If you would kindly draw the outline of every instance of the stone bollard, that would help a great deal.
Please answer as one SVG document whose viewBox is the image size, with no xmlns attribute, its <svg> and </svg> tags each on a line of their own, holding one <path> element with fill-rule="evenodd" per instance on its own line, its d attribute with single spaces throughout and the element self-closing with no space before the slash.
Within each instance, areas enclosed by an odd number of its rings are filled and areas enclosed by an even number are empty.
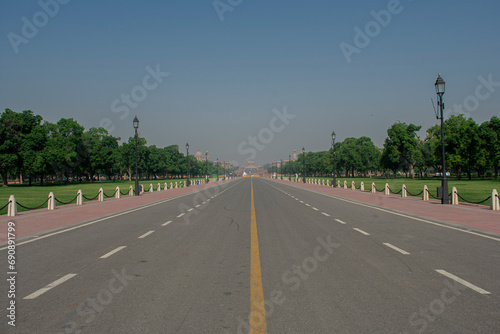
<svg viewBox="0 0 500 334">
<path fill-rule="evenodd" d="M 176 180 L 175 185 L 176 190 L 178 187 L 178 182 Z"/>
<path fill-rule="evenodd" d="M 364 191 L 365 190 L 364 187 L 364 183 L 365 182 L 361 181 L 360 186 L 360 191 Z"/>
<path fill-rule="evenodd" d="M 337 181 L 337 188 L 340 188 L 341 186 L 341 185 L 340 181 Z"/>
<path fill-rule="evenodd" d="M 371 193 L 376 193 L 376 187 L 374 182 L 372 182 L 371 189 Z"/>
<path fill-rule="evenodd" d="M 326 186 L 329 187 L 330 185 L 329 184 L 329 180 L 326 181 Z"/>
<path fill-rule="evenodd" d="M 103 188 L 100 188 L 99 190 L 98 197 L 98 201 L 102 202 L 103 200 L 104 202 L 104 195 Z"/>
<path fill-rule="evenodd" d="M 141 184 L 140 187 L 140 194 L 143 194 L 144 192 L 144 185 Z"/>
<path fill-rule="evenodd" d="M 152 193 L 154 192 L 154 189 L 152 183 L 150 183 L 149 188 L 149 192 Z"/>
<path fill-rule="evenodd" d="M 388 183 L 386 183 L 384 187 L 384 194 L 386 195 L 390 195 L 390 191 Z"/>
<path fill-rule="evenodd" d="M 164 185 L 164 190 L 167 190 L 168 188 L 167 182 L 165 182 Z"/>
<path fill-rule="evenodd" d="M 347 189 L 347 183 L 348 182 L 344 181 L 344 189 Z"/>
<path fill-rule="evenodd" d="M 325 186 L 325 181 L 326 180 L 322 179 L 322 186 Z"/>
<path fill-rule="evenodd" d="M 120 189 L 118 185 L 115 190 L 115 197 L 116 199 L 120 199 L 121 195 L 120 193 Z"/>
<path fill-rule="evenodd" d="M 17 203 L 14 195 L 10 195 L 9 200 L 8 208 L 8 212 L 7 216 L 12 217 L 16 216 L 17 214 Z"/>
<path fill-rule="evenodd" d="M 491 201 L 490 206 L 491 210 L 497 211 L 500 210 L 500 202 L 498 193 L 496 189 L 493 189 L 492 192 L 491 197 Z"/>
<path fill-rule="evenodd" d="M 402 198 L 406 198 L 407 196 L 407 191 L 406 186 L 404 183 L 402 186 L 401 196 Z"/>
<path fill-rule="evenodd" d="M 130 196 L 134 196 L 134 190 L 132 185 L 130 185 L 128 195 Z"/>
<path fill-rule="evenodd" d="M 351 190 L 355 190 L 357 188 L 355 187 L 355 183 L 353 180 L 351 183 Z"/>
<path fill-rule="evenodd" d="M 50 192 L 48 196 L 49 200 L 48 201 L 48 210 L 55 210 L 55 200 L 53 192 Z"/>
<path fill-rule="evenodd" d="M 422 200 L 425 201 L 429 201 L 429 195 L 428 188 L 425 184 L 423 189 L 422 196 Z"/>
<path fill-rule="evenodd" d="M 77 199 L 76 204 L 79 206 L 83 205 L 83 194 L 81 188 L 79 191 L 78 189 L 77 195 Z"/>
<path fill-rule="evenodd" d="M 161 190 L 161 185 L 159 182 L 157 185 L 157 191 L 160 192 Z"/>
<path fill-rule="evenodd" d="M 173 184 L 174 183 L 170 182 L 170 187 L 168 188 L 173 189 Z"/>
<path fill-rule="evenodd" d="M 458 205 L 459 203 L 458 197 L 458 193 L 456 187 L 453 187 L 452 189 L 451 200 L 451 204 L 454 205 Z"/>
</svg>

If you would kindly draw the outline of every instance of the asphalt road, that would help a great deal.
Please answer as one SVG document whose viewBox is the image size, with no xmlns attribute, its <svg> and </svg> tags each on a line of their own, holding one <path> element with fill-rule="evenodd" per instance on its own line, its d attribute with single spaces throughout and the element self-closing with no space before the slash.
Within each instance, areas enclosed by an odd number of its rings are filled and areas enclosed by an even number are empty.
<svg viewBox="0 0 500 334">
<path fill-rule="evenodd" d="M 9 285 L 5 278 L 0 284 L 1 306 L 0 333 L 250 333 L 422 333 L 500 333 L 500 237 L 470 233 L 465 229 L 454 229 L 398 213 L 324 195 L 266 179 L 244 178 L 214 188 L 110 217 L 92 224 L 18 246 L 16 250 L 16 327 L 8 325 Z M 0 252 L 0 267 L 8 279 L 7 249 Z"/>
</svg>

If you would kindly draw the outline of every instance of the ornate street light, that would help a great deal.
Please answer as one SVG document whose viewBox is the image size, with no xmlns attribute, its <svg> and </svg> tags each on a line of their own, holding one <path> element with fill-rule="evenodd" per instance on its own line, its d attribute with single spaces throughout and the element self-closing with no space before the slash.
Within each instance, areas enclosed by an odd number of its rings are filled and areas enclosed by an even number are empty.
<svg viewBox="0 0 500 334">
<path fill-rule="evenodd" d="M 281 159 L 280 166 L 280 170 L 281 180 L 283 180 L 283 159 Z"/>
<path fill-rule="evenodd" d="M 208 151 L 206 151 L 206 183 L 210 182 L 209 181 L 208 176 Z"/>
<path fill-rule="evenodd" d="M 289 155 L 288 165 L 287 170 L 289 177 L 289 181 L 291 181 L 291 175 L 290 171 L 291 165 L 291 155 Z"/>
<path fill-rule="evenodd" d="M 135 195 L 139 197 L 140 192 L 139 188 L 138 171 L 138 135 L 139 121 L 137 117 L 136 115 L 133 121 L 133 126 L 135 130 L 135 179 Z"/>
<path fill-rule="evenodd" d="M 442 204 L 449 204 L 448 187 L 447 183 L 446 170 L 445 146 L 444 129 L 444 118 L 443 114 L 444 106 L 443 100 L 442 98 L 445 92 L 445 83 L 439 73 L 438 77 L 435 83 L 436 94 L 438 95 L 438 105 L 440 109 L 440 114 L 441 126 L 442 165 L 442 182 L 441 189 L 442 195 L 441 200 Z"/>
<path fill-rule="evenodd" d="M 217 157 L 217 179 L 215 180 L 219 181 L 219 161 Z"/>
<path fill-rule="evenodd" d="M 305 168 L 305 149 L 303 146 L 302 150 L 303 154 L 303 183 L 306 183 Z"/>
<path fill-rule="evenodd" d="M 333 181 L 332 186 L 335 187 L 336 187 L 336 169 L 335 152 L 335 143 L 336 135 L 334 131 L 333 130 L 331 136 L 332 140 L 332 144 L 333 158 Z"/>
<path fill-rule="evenodd" d="M 189 145 L 190 144 L 186 143 L 186 149 L 187 153 L 186 157 L 187 169 L 187 178 L 186 185 L 188 188 L 190 184 L 189 175 Z"/>
</svg>

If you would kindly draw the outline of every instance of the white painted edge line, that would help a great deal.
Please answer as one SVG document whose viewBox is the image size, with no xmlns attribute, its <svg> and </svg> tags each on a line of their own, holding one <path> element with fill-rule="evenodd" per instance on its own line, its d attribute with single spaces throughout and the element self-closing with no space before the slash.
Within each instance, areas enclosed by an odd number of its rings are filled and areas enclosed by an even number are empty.
<svg viewBox="0 0 500 334">
<path fill-rule="evenodd" d="M 357 231 L 358 231 L 358 232 L 368 236 L 369 235 L 370 235 L 369 233 L 358 228 L 352 228 Z"/>
<path fill-rule="evenodd" d="M 316 207 L 312 207 L 313 210 L 318 211 L 319 211 Z"/>
<path fill-rule="evenodd" d="M 156 231 L 153 230 L 149 231 L 142 235 L 137 238 L 140 239 L 141 239 L 146 237 L 151 234 L 155 232 Z"/>
<path fill-rule="evenodd" d="M 168 221 L 162 224 L 161 225 L 161 226 L 165 226 L 171 223 L 172 223 L 172 221 Z"/>
<path fill-rule="evenodd" d="M 343 224 L 347 224 L 347 223 L 339 219 L 335 219 L 336 222 Z"/>
<path fill-rule="evenodd" d="M 468 282 L 452 274 L 440 269 L 438 270 L 436 269 L 435 271 L 469 288 L 481 294 L 491 294 L 491 293 Z"/>
<path fill-rule="evenodd" d="M 29 243 L 47 238 L 52 236 L 67 232 L 87 226 L 95 224 L 99 222 L 103 221 L 134 212 L 171 201 L 177 199 L 188 196 L 192 195 L 194 193 L 185 193 L 187 194 L 182 194 L 169 198 L 148 204 L 137 207 L 133 209 L 127 211 L 123 211 L 113 215 L 105 217 L 92 221 L 82 224 L 51 233 L 41 236 L 37 236 L 37 238 L 18 243 L 17 242 L 16 246 L 24 245 Z M 231 188 L 235 186 L 244 181 L 241 181 L 231 186 Z M 8 248 L 8 246 L 0 248 L 0 251 Z"/>
<path fill-rule="evenodd" d="M 389 243 L 382 243 L 386 246 L 393 249 L 394 250 L 404 255 L 410 255 L 410 253 L 395 246 Z"/>
<path fill-rule="evenodd" d="M 289 184 L 288 186 L 293 187 L 318 194 L 323 196 L 328 197 L 342 201 L 361 206 L 402 217 L 413 220 L 453 230 L 485 238 L 493 240 L 500 242 L 500 238 L 487 235 L 479 233 L 473 231 L 465 230 L 466 226 L 463 228 L 459 228 L 451 226 L 446 225 L 441 223 L 434 222 L 424 219 L 397 212 L 387 209 L 352 200 L 335 195 L 328 194 L 308 189 Z M 269 185 L 277 189 L 280 189 L 271 185 Z"/>
<path fill-rule="evenodd" d="M 324 212 L 321 212 L 323 215 L 329 217 L 330 215 Z"/>
<path fill-rule="evenodd" d="M 184 214 L 184 213 L 182 213 L 180 214 L 175 217 L 180 218 L 185 215 Z"/>
<path fill-rule="evenodd" d="M 128 246 L 121 246 L 111 251 L 100 257 L 102 259 L 108 258 L 110 256 L 114 254 L 127 247 Z"/>
<path fill-rule="evenodd" d="M 23 298 L 24 299 L 34 299 L 53 288 L 72 278 L 78 274 L 68 274 L 64 276 L 49 284 L 43 288 L 42 288 Z"/>
</svg>

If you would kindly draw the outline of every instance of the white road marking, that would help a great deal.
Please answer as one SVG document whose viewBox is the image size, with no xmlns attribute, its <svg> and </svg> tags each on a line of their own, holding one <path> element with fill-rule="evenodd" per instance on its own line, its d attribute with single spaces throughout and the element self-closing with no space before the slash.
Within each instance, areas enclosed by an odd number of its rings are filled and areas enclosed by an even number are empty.
<svg viewBox="0 0 500 334">
<path fill-rule="evenodd" d="M 60 278 L 44 287 L 25 297 L 22 299 L 34 299 L 53 288 L 59 285 L 77 275 L 78 274 L 69 274 Z"/>
<path fill-rule="evenodd" d="M 305 205 L 309 207 L 312 205 L 306 203 Z"/>
<path fill-rule="evenodd" d="M 142 235 L 137 238 L 141 239 L 144 238 L 151 234 L 155 232 L 156 231 L 152 230 L 150 231 L 149 231 Z"/>
<path fill-rule="evenodd" d="M 121 246 L 117 248 L 100 257 L 102 259 L 108 258 L 110 256 L 127 247 L 128 246 Z"/>
<path fill-rule="evenodd" d="M 313 207 L 312 208 L 313 210 L 318 211 L 319 211 L 317 208 Z"/>
<path fill-rule="evenodd" d="M 347 224 L 347 223 L 339 219 L 335 219 L 335 221 L 340 223 L 343 224 Z"/>
<path fill-rule="evenodd" d="M 500 242 L 500 238 L 491 236 L 468 230 L 430 221 L 428 220 L 412 216 L 405 214 L 392 211 L 388 209 L 383 208 L 353 200 L 350 200 L 339 196 L 333 195 L 328 194 L 313 190 L 293 185 L 288 185 L 299 189 L 315 193 L 323 196 L 328 197 L 342 201 L 357 205 L 362 206 L 387 213 L 398 216 L 413 220 L 419 221 L 424 223 L 433 225 L 445 228 L 450 229 L 469 234 L 493 240 Z M 280 189 L 271 185 L 269 185 L 273 188 Z M 465 225 L 464 228 L 468 228 Z"/>
<path fill-rule="evenodd" d="M 168 221 L 164 223 L 160 226 L 165 226 L 171 223 L 172 223 L 172 221 Z"/>
<path fill-rule="evenodd" d="M 195 206 L 196 208 L 200 207 L 200 204 L 199 204 Z"/>
<path fill-rule="evenodd" d="M 60 234 L 91 225 L 110 219 L 130 213 L 145 209 L 150 207 L 165 203 L 179 198 L 189 196 L 193 194 L 192 192 L 188 193 L 174 196 L 173 197 L 148 204 L 129 210 L 120 212 L 116 214 L 98 219 L 87 223 L 82 224 L 62 230 L 44 235 L 36 238 L 37 239 L 32 239 L 22 242 L 15 244 L 18 246 L 30 243 L 36 241 L 51 237 L 52 236 Z M 229 188 L 223 191 L 229 190 L 243 181 L 241 181 L 234 184 Z M 0 251 L 8 248 L 8 246 L 0 248 Z M 207 187 L 208 188 L 214 187 L 216 185 Z"/>
<path fill-rule="evenodd" d="M 491 293 L 464 280 L 454 275 L 443 270 L 436 270 L 436 272 L 437 272 L 451 279 L 452 279 L 461 284 L 481 294 L 491 294 Z"/>
<path fill-rule="evenodd" d="M 330 215 L 324 212 L 321 212 L 322 214 L 328 217 L 330 216 Z"/>
<path fill-rule="evenodd" d="M 303 203 L 305 202 L 301 200 L 300 203 L 304 204 Z"/>
<path fill-rule="evenodd" d="M 180 214 L 175 217 L 180 218 L 185 215 L 184 214 L 184 213 L 182 213 Z"/>
<path fill-rule="evenodd" d="M 410 253 L 399 248 L 389 243 L 382 243 L 386 246 L 393 249 L 394 250 L 404 255 L 409 255 Z"/>
<path fill-rule="evenodd" d="M 355 230 L 365 235 L 371 235 L 369 233 L 362 230 L 358 228 L 352 228 Z"/>
<path fill-rule="evenodd" d="M 191 208 L 186 211 L 189 212 L 193 210 L 193 208 Z"/>
</svg>

